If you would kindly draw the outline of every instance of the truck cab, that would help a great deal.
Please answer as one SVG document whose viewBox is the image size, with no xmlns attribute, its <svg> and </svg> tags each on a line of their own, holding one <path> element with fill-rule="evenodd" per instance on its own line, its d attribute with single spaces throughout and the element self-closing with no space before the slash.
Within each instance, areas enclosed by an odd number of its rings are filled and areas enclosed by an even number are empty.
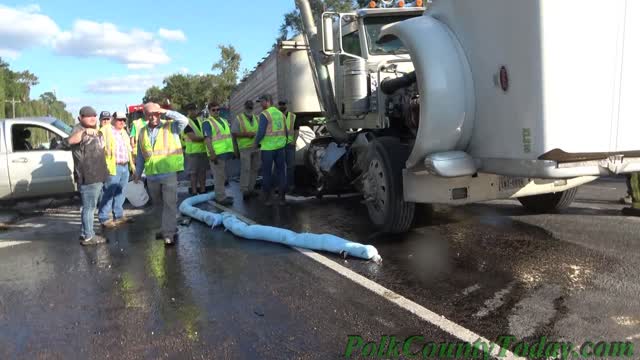
<svg viewBox="0 0 640 360">
<path fill-rule="evenodd" d="M 382 43 L 377 41 L 384 26 L 424 15 L 425 7 L 394 7 L 392 8 L 372 8 L 360 9 L 352 13 L 341 13 L 327 12 L 322 15 L 325 34 L 329 27 L 333 27 L 333 47 L 325 42 L 324 53 L 333 59 L 333 68 L 334 90 L 341 119 L 341 126 L 345 129 L 379 129 L 389 127 L 389 122 L 383 111 L 379 111 L 379 99 L 377 92 L 380 82 L 389 76 L 395 76 L 413 71 L 409 51 L 398 38 Z M 392 69 L 392 75 L 382 71 L 385 67 Z"/>
<path fill-rule="evenodd" d="M 34 198 L 62 196 L 74 193 L 76 189 L 73 173 L 73 159 L 71 151 L 64 147 L 62 141 L 71 134 L 72 127 L 58 119 L 48 117 L 38 118 L 28 118 L 0 119 L 0 201 L 13 201 Z"/>
</svg>

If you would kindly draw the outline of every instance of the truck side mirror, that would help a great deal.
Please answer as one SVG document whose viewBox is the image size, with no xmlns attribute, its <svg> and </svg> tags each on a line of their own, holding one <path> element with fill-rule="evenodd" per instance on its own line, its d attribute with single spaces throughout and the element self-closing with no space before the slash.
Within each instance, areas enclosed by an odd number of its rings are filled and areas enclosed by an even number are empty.
<svg viewBox="0 0 640 360">
<path fill-rule="evenodd" d="M 334 34 L 333 29 L 334 25 L 334 21 L 336 13 L 330 12 L 326 12 L 322 14 L 322 28 L 323 52 L 325 55 L 332 56 L 336 54 L 334 43 Z"/>
</svg>

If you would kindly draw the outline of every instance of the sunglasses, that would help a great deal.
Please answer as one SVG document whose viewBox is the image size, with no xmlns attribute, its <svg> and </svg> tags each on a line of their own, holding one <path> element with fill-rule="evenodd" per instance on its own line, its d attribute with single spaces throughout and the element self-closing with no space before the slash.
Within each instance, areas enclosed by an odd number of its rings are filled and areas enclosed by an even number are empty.
<svg viewBox="0 0 640 360">
<path fill-rule="evenodd" d="M 220 110 L 219 108 L 211 108 L 208 110 L 216 112 Z"/>
<path fill-rule="evenodd" d="M 115 121 L 122 121 L 123 122 L 127 120 L 125 119 L 115 119 Z"/>
</svg>

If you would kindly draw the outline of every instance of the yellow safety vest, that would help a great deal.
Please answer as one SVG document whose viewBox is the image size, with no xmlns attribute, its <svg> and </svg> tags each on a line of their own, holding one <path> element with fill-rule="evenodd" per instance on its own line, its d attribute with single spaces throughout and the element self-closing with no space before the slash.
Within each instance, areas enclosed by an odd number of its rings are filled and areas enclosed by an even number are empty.
<svg viewBox="0 0 640 360">
<path fill-rule="evenodd" d="M 138 138 L 143 157 L 145 161 L 145 171 L 147 175 L 153 175 L 178 172 L 184 170 L 184 163 L 183 150 L 180 144 L 180 140 L 178 134 L 172 133 L 172 121 L 165 121 L 159 128 L 155 143 L 152 147 L 148 133 L 148 127 L 144 126 L 141 130 Z"/>
<path fill-rule="evenodd" d="M 270 150 L 277 150 L 285 147 L 287 139 L 284 120 L 284 116 L 280 110 L 273 106 L 272 106 L 262 112 L 262 114 L 267 118 L 267 126 L 264 138 L 260 141 L 261 150 L 269 151 Z"/>
<path fill-rule="evenodd" d="M 248 118 L 245 113 L 241 113 L 241 114 L 237 116 L 237 119 L 239 126 L 241 132 L 250 132 L 257 133 L 259 126 L 259 121 L 256 115 L 252 115 L 253 122 L 249 122 Z M 245 149 L 250 148 L 254 145 L 255 137 L 251 138 L 238 138 L 237 141 L 239 149 Z"/>
<path fill-rule="evenodd" d="M 116 139 L 113 135 L 113 127 L 110 123 L 100 129 L 105 143 L 105 156 L 108 170 L 110 175 L 116 175 L 116 169 L 117 165 L 116 160 Z M 129 157 L 129 169 L 134 172 L 135 170 L 129 136 L 123 128 L 120 132 L 120 135 L 127 149 Z"/>
<path fill-rule="evenodd" d="M 131 136 L 135 138 L 139 138 L 140 132 L 140 130 L 144 128 L 146 125 L 146 121 L 144 118 L 140 118 L 132 122 L 131 129 Z M 137 147 L 138 149 L 137 143 L 136 145 L 132 150 L 133 155 L 136 156 L 137 154 Z"/>
<path fill-rule="evenodd" d="M 185 154 L 193 154 L 206 153 L 207 151 L 206 146 L 204 142 L 193 142 L 186 133 L 183 132 L 184 140 L 186 145 Z M 195 120 L 189 119 L 189 125 L 195 134 L 195 135 L 199 137 L 203 137 L 202 126 L 202 122 L 197 117 Z"/>
<path fill-rule="evenodd" d="M 286 125 L 288 133 L 287 134 L 287 144 L 291 144 L 294 143 L 295 130 L 294 129 L 296 117 L 296 113 L 288 112 L 286 118 Z"/>
<path fill-rule="evenodd" d="M 227 153 L 234 152 L 233 142 L 232 138 L 231 131 L 228 121 L 222 118 L 218 119 L 224 124 L 224 128 L 220 126 L 218 121 L 212 117 L 210 117 L 204 121 L 209 123 L 212 130 L 212 134 L 211 134 L 213 150 L 217 156 Z M 209 149 L 207 146 L 207 155 L 211 156 Z"/>
</svg>

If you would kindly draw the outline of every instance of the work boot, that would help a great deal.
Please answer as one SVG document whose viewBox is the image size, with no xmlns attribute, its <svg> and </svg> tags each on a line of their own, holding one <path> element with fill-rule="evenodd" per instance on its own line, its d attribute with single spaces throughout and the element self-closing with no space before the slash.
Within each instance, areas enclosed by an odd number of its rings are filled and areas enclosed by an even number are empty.
<svg viewBox="0 0 640 360">
<path fill-rule="evenodd" d="M 174 234 L 173 236 L 164 238 L 164 243 L 166 247 L 173 246 L 177 240 L 178 238 L 178 234 Z"/>
<path fill-rule="evenodd" d="M 132 218 L 130 218 L 128 217 L 124 216 L 115 220 L 116 225 L 119 225 L 127 223 L 132 223 L 136 221 Z"/>
<path fill-rule="evenodd" d="M 80 244 L 84 246 L 102 244 L 107 242 L 107 239 L 104 237 L 99 235 L 95 235 L 91 238 L 87 239 L 81 239 Z"/>
<path fill-rule="evenodd" d="M 622 214 L 627 216 L 631 216 L 640 217 L 640 209 L 632 207 L 627 207 L 622 209 Z"/>
<path fill-rule="evenodd" d="M 216 200 L 216 204 L 217 203 L 223 206 L 229 206 L 233 205 L 233 198 L 228 196 L 221 200 Z"/>
<path fill-rule="evenodd" d="M 261 197 L 261 201 L 263 202 L 265 206 L 272 206 L 273 202 L 272 204 L 271 194 L 267 193 L 262 193 Z"/>
<path fill-rule="evenodd" d="M 102 223 L 101 222 L 101 226 L 106 229 L 111 229 L 116 227 L 120 224 L 112 220 L 109 220 Z"/>
<path fill-rule="evenodd" d="M 632 201 L 632 197 L 630 195 L 626 195 L 626 196 L 619 199 L 619 202 L 622 204 L 631 205 Z"/>
</svg>

